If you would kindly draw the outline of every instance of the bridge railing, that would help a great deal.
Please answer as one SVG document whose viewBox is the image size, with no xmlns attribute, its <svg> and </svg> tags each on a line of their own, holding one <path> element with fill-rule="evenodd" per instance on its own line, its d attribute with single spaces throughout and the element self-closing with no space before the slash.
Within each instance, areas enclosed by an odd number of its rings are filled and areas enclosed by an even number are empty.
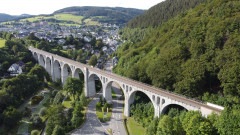
<svg viewBox="0 0 240 135">
<path fill-rule="evenodd" d="M 204 101 L 203 101 L 193 98 L 187 97 L 187 96 L 172 92 L 173 91 L 169 91 L 161 88 L 156 87 L 152 85 L 147 84 L 139 81 L 134 80 L 130 78 L 128 78 L 124 76 L 112 73 L 113 72 L 106 72 L 111 74 L 112 74 L 112 75 L 121 77 L 132 81 L 136 83 L 141 83 L 139 84 L 145 85 L 154 89 L 160 91 L 175 95 L 176 96 L 188 99 L 189 100 L 203 104 L 207 105 L 206 104 Z M 107 71 L 105 71 L 101 69 L 100 68 L 101 71 L 105 72 Z M 148 91 L 150 90 L 145 89 Z"/>
</svg>

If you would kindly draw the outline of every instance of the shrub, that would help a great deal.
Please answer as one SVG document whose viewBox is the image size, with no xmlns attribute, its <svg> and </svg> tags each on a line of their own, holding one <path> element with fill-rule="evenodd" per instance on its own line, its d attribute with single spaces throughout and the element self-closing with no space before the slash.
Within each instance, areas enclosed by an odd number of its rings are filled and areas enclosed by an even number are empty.
<svg viewBox="0 0 240 135">
<path fill-rule="evenodd" d="M 108 105 L 106 102 L 104 105 L 104 111 L 107 111 Z"/>
<path fill-rule="evenodd" d="M 32 97 L 31 101 L 31 105 L 36 105 L 40 103 L 44 98 L 44 96 L 36 96 Z"/>
<path fill-rule="evenodd" d="M 58 125 L 54 128 L 53 133 L 52 135 L 65 135 L 64 130 L 61 126 Z"/>
<path fill-rule="evenodd" d="M 50 93 L 50 97 L 53 98 L 55 97 L 58 92 L 57 90 L 54 90 Z"/>
<path fill-rule="evenodd" d="M 100 110 L 101 110 L 101 102 L 99 102 L 96 104 L 96 108 Z"/>
<path fill-rule="evenodd" d="M 39 135 L 41 133 L 37 130 L 32 130 L 31 133 L 31 135 Z"/>
<path fill-rule="evenodd" d="M 42 120 L 39 116 L 38 114 L 33 114 L 30 119 L 30 121 L 31 121 L 33 126 L 35 127 L 39 127 L 43 125 L 43 121 Z"/>
<path fill-rule="evenodd" d="M 64 98 L 64 95 L 60 92 L 58 92 L 55 97 L 53 102 L 54 104 L 58 104 L 61 103 Z"/>
<path fill-rule="evenodd" d="M 46 115 L 47 108 L 43 107 L 43 109 L 42 107 L 39 113 L 39 114 L 42 118 L 45 114 Z"/>
</svg>

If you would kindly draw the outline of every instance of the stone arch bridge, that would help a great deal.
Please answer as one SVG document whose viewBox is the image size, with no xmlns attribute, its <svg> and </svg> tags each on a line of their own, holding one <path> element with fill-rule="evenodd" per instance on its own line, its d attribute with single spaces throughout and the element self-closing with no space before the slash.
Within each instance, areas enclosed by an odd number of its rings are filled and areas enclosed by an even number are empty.
<svg viewBox="0 0 240 135">
<path fill-rule="evenodd" d="M 127 78 L 92 67 L 78 62 L 73 60 L 69 59 L 31 47 L 28 48 L 32 52 L 33 56 L 38 62 L 42 66 L 43 66 L 52 77 L 53 81 L 60 79 L 63 85 L 67 77 L 70 76 L 78 78 L 79 71 L 84 74 L 84 91 L 86 96 L 89 97 L 96 95 L 95 84 L 95 78 L 98 77 L 102 83 L 103 93 L 104 98 L 109 102 L 113 101 L 112 100 L 111 87 L 113 82 L 117 83 L 123 91 L 125 99 L 125 104 L 124 115 L 130 117 L 130 106 L 134 101 L 134 97 L 136 92 L 140 91 L 144 93 L 148 96 L 152 103 L 154 107 L 154 112 L 155 117 L 159 117 L 159 115 L 165 111 L 171 105 L 177 105 L 182 107 L 188 110 L 195 110 L 193 111 L 199 110 L 205 117 L 213 112 L 219 114 L 223 108 L 212 104 L 206 104 L 199 101 L 196 101 L 186 97 L 172 93 L 168 92 L 165 90 L 161 89 L 136 81 Z"/>
</svg>

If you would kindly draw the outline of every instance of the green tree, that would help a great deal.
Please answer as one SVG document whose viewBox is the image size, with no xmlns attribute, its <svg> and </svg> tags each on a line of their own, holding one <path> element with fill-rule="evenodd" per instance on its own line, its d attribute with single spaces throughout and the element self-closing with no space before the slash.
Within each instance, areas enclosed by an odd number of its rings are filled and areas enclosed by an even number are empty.
<svg viewBox="0 0 240 135">
<path fill-rule="evenodd" d="M 41 133 L 37 130 L 32 130 L 31 133 L 31 135 L 39 135 Z"/>
<path fill-rule="evenodd" d="M 48 80 L 50 80 L 49 74 L 47 72 L 43 67 L 39 65 L 36 65 L 30 70 L 29 75 L 38 75 L 36 76 L 40 79 L 38 80 L 41 80 L 43 83 L 45 78 Z"/>
<path fill-rule="evenodd" d="M 54 98 L 53 103 L 56 104 L 61 104 L 63 99 L 64 99 L 64 96 L 61 91 L 59 91 Z"/>
<path fill-rule="evenodd" d="M 239 128 L 240 122 L 240 111 L 239 106 L 237 107 L 225 107 L 223 111 L 222 111 L 220 116 L 217 120 L 215 124 L 217 128 L 219 134 L 224 135 L 238 135 L 240 132 L 240 126 Z"/>
<path fill-rule="evenodd" d="M 64 129 L 60 126 L 58 125 L 56 126 L 55 127 L 53 131 L 52 135 L 65 135 Z"/>
<path fill-rule="evenodd" d="M 18 46 L 16 45 L 15 44 L 12 48 L 12 51 L 15 53 L 13 54 L 17 54 L 18 50 Z"/>
<path fill-rule="evenodd" d="M 31 121 L 33 126 L 36 127 L 41 127 L 43 125 L 43 121 L 42 120 L 39 116 L 38 114 L 33 114 L 30 119 L 30 121 Z"/>
<path fill-rule="evenodd" d="M 80 97 L 80 101 L 85 107 L 87 104 L 87 99 L 84 93 L 85 92 L 82 92 Z"/>
<path fill-rule="evenodd" d="M 158 119 L 156 117 L 149 125 L 146 130 L 146 135 L 155 135 L 157 132 Z"/>
<path fill-rule="evenodd" d="M 170 117 L 166 115 L 164 115 L 162 119 L 161 118 L 158 125 L 157 134 L 160 135 L 173 135 L 174 133 L 173 119 Z"/>
<path fill-rule="evenodd" d="M 1 65 L 1 70 L 2 72 L 6 72 L 10 66 L 9 62 L 8 61 L 4 61 Z"/>
<path fill-rule="evenodd" d="M 96 55 L 93 55 L 90 59 L 88 65 L 95 66 L 97 63 L 97 59 Z"/>
<path fill-rule="evenodd" d="M 77 101 L 74 109 L 73 114 L 71 121 L 72 125 L 76 128 L 79 127 L 83 120 L 83 116 L 84 116 L 82 112 L 83 110 L 83 104 L 81 102 Z"/>
<path fill-rule="evenodd" d="M 21 112 L 14 108 L 14 107 L 11 106 L 6 108 L 2 114 L 3 123 L 6 127 L 10 128 L 14 126 L 18 123 L 21 118 Z"/>
<path fill-rule="evenodd" d="M 75 101 L 75 95 L 78 93 L 82 93 L 83 85 L 82 81 L 80 81 L 80 80 L 76 78 L 68 77 L 66 80 L 64 87 L 64 91 L 65 90 L 73 96 L 73 97 Z"/>
<path fill-rule="evenodd" d="M 51 107 L 48 111 L 48 116 L 49 116 L 46 127 L 46 132 L 45 130 L 46 135 L 52 135 L 54 129 L 57 125 L 61 126 L 65 126 L 63 125 L 66 124 L 66 120 L 64 114 L 64 107 L 61 105 L 55 105 Z"/>
</svg>

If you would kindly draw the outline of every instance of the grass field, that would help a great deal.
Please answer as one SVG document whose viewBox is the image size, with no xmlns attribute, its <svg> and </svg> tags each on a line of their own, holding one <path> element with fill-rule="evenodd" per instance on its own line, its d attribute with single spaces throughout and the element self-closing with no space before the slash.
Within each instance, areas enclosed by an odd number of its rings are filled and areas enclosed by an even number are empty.
<svg viewBox="0 0 240 135">
<path fill-rule="evenodd" d="M 110 120 L 112 112 L 112 108 L 109 108 L 109 110 L 106 116 L 103 118 L 104 112 L 101 112 L 103 111 L 98 108 L 97 107 L 96 105 L 96 114 L 98 118 L 101 122 L 105 122 Z"/>
<path fill-rule="evenodd" d="M 145 129 L 132 118 L 130 117 L 128 117 L 127 120 L 128 120 L 127 123 L 127 127 L 130 135 L 144 135 L 145 133 Z"/>
<path fill-rule="evenodd" d="M 30 124 L 30 119 L 28 118 L 23 118 L 21 122 L 22 123 L 19 127 L 18 130 L 18 134 L 22 134 L 28 132 L 29 122 Z"/>
<path fill-rule="evenodd" d="M 62 104 L 65 108 L 72 108 L 72 104 L 70 103 L 74 102 L 74 100 L 73 96 L 70 96 L 70 99 L 66 99 Z M 63 93 L 66 97 L 66 91 L 63 91 Z"/>
<path fill-rule="evenodd" d="M 90 19 L 86 19 L 84 21 L 86 26 L 87 25 L 96 25 L 100 26 L 99 22 L 95 21 L 93 21 Z"/>
<path fill-rule="evenodd" d="M 5 45 L 5 40 L 4 39 L 0 39 L 0 48 L 4 47 Z"/>
<path fill-rule="evenodd" d="M 44 16 L 33 17 L 31 18 L 21 19 L 21 21 L 27 21 L 31 22 L 44 20 L 49 19 L 54 19 L 62 21 L 72 21 L 79 24 L 82 24 L 82 19 L 85 17 L 81 16 L 77 16 L 70 14 L 57 14 L 53 16 L 44 17 Z M 66 23 L 60 23 L 63 25 Z"/>
</svg>

